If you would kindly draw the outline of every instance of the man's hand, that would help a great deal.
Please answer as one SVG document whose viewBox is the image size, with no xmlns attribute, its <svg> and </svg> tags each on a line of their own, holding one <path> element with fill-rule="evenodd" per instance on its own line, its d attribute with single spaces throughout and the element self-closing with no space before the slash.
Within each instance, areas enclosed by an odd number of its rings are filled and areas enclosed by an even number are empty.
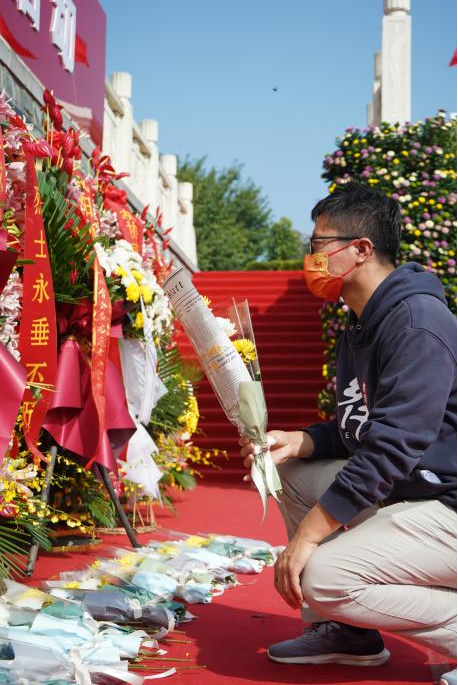
<svg viewBox="0 0 458 685">
<path fill-rule="evenodd" d="M 279 556 L 275 564 L 274 571 L 274 583 L 276 589 L 288 605 L 293 609 L 297 609 L 302 606 L 303 598 L 300 582 L 300 575 L 317 547 L 317 543 L 306 542 L 295 536 L 294 536 L 285 549 Z"/>
<path fill-rule="evenodd" d="M 307 458 L 314 452 L 314 444 L 310 435 L 303 431 L 296 431 L 288 432 L 280 430 L 271 430 L 266 435 L 276 442 L 270 448 L 273 461 L 277 465 L 291 458 L 298 457 Z M 251 469 L 254 458 L 255 447 L 247 437 L 241 437 L 239 441 L 241 455 L 244 459 L 244 465 L 247 469 Z M 248 473 L 243 479 L 245 481 L 251 481 L 251 477 Z"/>
</svg>

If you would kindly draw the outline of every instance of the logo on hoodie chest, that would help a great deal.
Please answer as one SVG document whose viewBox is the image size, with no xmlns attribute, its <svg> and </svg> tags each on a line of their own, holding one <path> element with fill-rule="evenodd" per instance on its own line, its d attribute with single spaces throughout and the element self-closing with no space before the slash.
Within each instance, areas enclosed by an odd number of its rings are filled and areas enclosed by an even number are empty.
<svg viewBox="0 0 458 685">
<path fill-rule="evenodd" d="M 345 439 L 350 439 L 354 438 L 359 441 L 359 436 L 362 425 L 367 421 L 369 413 L 367 405 L 367 391 L 365 382 L 363 382 L 361 391 L 357 376 L 350 381 L 347 387 L 343 390 L 342 395 L 344 399 L 338 402 L 338 420 Z"/>
</svg>

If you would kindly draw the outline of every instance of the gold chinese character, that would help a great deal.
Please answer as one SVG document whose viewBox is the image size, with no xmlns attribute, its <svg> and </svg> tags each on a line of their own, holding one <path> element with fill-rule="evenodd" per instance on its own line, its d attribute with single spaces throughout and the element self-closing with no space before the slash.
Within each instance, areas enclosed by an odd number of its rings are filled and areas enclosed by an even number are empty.
<svg viewBox="0 0 458 685">
<path fill-rule="evenodd" d="M 29 383 L 44 383 L 44 377 L 40 370 L 42 368 L 47 368 L 47 362 L 41 363 L 26 363 L 26 367 L 31 370 L 27 370 L 27 379 Z"/>
<path fill-rule="evenodd" d="M 36 281 L 33 287 L 35 291 L 35 294 L 31 301 L 37 300 L 40 305 L 43 301 L 43 298 L 46 298 L 46 301 L 50 299 L 46 289 L 49 285 L 48 281 L 45 281 L 42 273 L 40 271 L 40 277 L 36 279 Z"/>
<path fill-rule="evenodd" d="M 35 254 L 35 257 L 44 258 L 47 256 L 44 251 L 44 247 L 46 243 L 43 230 L 40 230 L 40 239 L 32 241 L 35 243 L 39 245 L 40 246 L 39 251 L 39 252 Z"/>
<path fill-rule="evenodd" d="M 22 407 L 23 421 L 23 425 L 26 433 L 29 429 L 32 416 L 35 406 L 35 401 L 24 401 Z"/>
<path fill-rule="evenodd" d="M 49 333 L 50 333 L 48 321 L 46 317 L 41 317 L 43 318 L 36 319 L 32 321 L 31 334 L 31 346 L 45 346 L 49 341 Z"/>
<path fill-rule="evenodd" d="M 93 210 L 91 198 L 87 194 L 83 194 L 80 198 L 80 207 L 85 219 L 89 220 L 93 218 Z"/>
<path fill-rule="evenodd" d="M 34 211 L 35 215 L 40 215 L 41 213 L 41 199 L 38 187 L 36 185 L 34 188 Z"/>
</svg>

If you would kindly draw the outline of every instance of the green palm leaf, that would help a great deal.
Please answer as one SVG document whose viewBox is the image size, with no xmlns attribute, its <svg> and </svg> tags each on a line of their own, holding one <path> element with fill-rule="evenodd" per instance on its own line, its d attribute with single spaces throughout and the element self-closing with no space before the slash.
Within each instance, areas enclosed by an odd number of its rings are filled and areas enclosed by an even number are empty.
<svg viewBox="0 0 458 685">
<path fill-rule="evenodd" d="M 76 302 L 82 298 L 90 297 L 92 292 L 91 283 L 91 271 L 94 255 L 89 225 L 80 226 L 80 218 L 75 203 L 66 197 L 52 172 L 38 172 L 38 184 L 43 203 L 42 211 L 53 278 L 53 282 L 56 300 L 63 302 Z"/>
</svg>

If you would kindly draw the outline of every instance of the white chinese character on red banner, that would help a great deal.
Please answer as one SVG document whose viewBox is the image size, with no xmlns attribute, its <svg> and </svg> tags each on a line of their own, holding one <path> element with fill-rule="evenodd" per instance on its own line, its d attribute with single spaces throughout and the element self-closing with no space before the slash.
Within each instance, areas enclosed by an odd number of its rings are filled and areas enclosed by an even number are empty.
<svg viewBox="0 0 458 685">
<path fill-rule="evenodd" d="M 39 31 L 40 23 L 40 0 L 17 0 L 17 9 L 31 19 L 32 27 L 37 31 Z"/>
<path fill-rule="evenodd" d="M 59 49 L 62 62 L 65 69 L 70 72 L 74 71 L 75 53 L 76 19 L 76 7 L 73 0 L 52 0 L 52 4 L 54 5 L 51 23 L 51 35 L 53 44 Z"/>
</svg>

